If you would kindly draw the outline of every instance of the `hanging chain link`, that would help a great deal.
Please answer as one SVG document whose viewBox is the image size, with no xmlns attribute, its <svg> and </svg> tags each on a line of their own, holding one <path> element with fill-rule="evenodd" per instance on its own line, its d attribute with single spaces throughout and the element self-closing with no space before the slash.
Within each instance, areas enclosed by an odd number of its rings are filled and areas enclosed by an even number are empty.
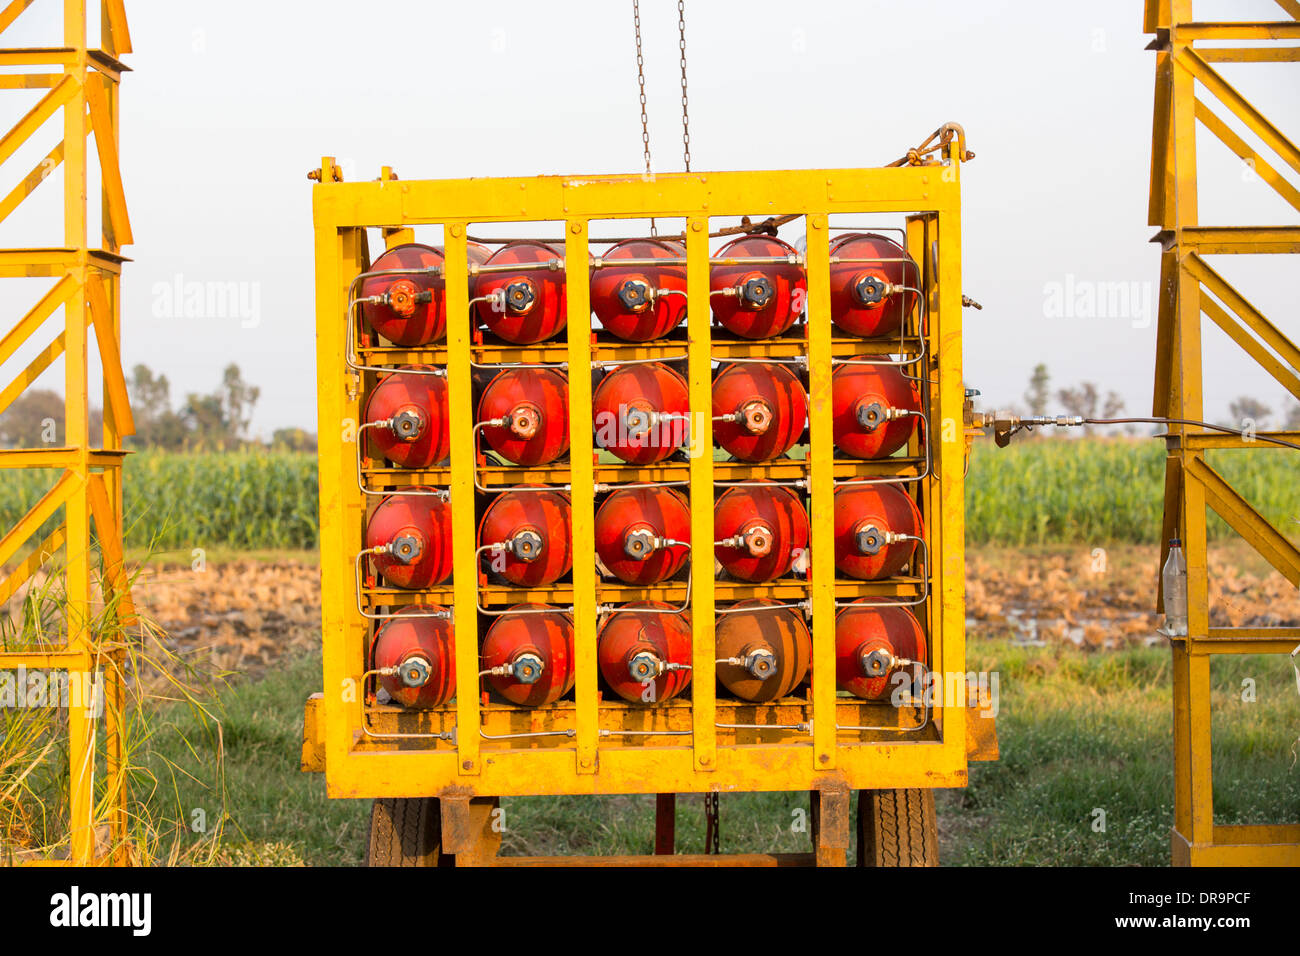
<svg viewBox="0 0 1300 956">
<path fill-rule="evenodd" d="M 639 12 L 639 0 L 633 0 L 634 22 L 636 41 L 636 57 L 638 72 L 640 111 L 645 168 L 645 177 L 649 179 L 653 178 L 651 153 L 648 127 L 647 102 L 645 86 L 644 63 L 642 45 L 641 24 Z M 653 217 L 650 221 L 651 236 L 657 236 L 657 224 Z"/>
<path fill-rule="evenodd" d="M 690 172 L 690 142 L 687 85 L 687 68 L 684 11 L 684 0 L 678 0 L 680 65 L 681 66 L 682 112 L 684 159 L 684 170 Z"/>
<path fill-rule="evenodd" d="M 639 0 L 633 0 L 635 34 L 636 38 L 636 58 L 638 73 L 640 110 L 645 168 L 646 175 L 650 176 L 652 163 L 648 128 L 647 101 L 645 85 L 644 62 L 642 47 L 641 24 L 639 12 Z"/>
</svg>

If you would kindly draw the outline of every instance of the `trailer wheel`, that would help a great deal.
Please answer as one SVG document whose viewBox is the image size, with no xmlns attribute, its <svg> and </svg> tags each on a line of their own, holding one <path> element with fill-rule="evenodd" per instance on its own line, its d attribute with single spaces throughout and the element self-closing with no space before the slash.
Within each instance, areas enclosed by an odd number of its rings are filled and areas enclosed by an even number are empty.
<svg viewBox="0 0 1300 956">
<path fill-rule="evenodd" d="M 938 842 L 934 794 L 932 789 L 860 790 L 857 820 L 858 840 L 858 865 L 882 867 L 917 867 L 938 865 Z"/>
<path fill-rule="evenodd" d="M 373 801 L 367 849 L 367 867 L 436 867 L 442 862 L 440 805 L 437 798 L 380 798 Z"/>
</svg>

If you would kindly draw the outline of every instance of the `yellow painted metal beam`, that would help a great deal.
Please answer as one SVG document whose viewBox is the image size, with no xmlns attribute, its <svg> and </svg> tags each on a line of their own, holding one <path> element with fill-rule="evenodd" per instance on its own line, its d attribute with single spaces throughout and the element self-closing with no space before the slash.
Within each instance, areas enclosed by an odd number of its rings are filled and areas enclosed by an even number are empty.
<svg viewBox="0 0 1300 956">
<path fill-rule="evenodd" d="M 60 142 L 19 182 L 0 203 L 0 222 L 5 219 L 62 163 L 64 155 L 64 145 Z"/>
<path fill-rule="evenodd" d="M 71 471 L 65 471 L 56 482 L 32 507 L 17 524 L 0 539 L 0 566 L 6 564 L 16 553 L 19 547 L 30 538 L 81 485 L 81 479 Z"/>
<path fill-rule="evenodd" d="M 101 363 L 105 392 L 108 397 L 106 412 L 111 415 L 113 425 L 119 436 L 135 435 L 135 426 L 118 346 L 118 338 L 113 319 L 113 313 L 104 281 L 98 273 L 92 272 L 88 275 L 86 290 L 91 319 L 94 326 Z"/>
<path fill-rule="evenodd" d="M 79 93 L 80 85 L 72 75 L 67 74 L 16 124 L 0 139 L 0 163 L 7 161 L 20 146 L 29 139 L 34 132 L 57 112 L 59 108 L 71 101 Z"/>
<path fill-rule="evenodd" d="M 66 532 L 63 526 L 59 526 L 46 537 L 0 585 L 0 605 L 5 604 L 40 567 L 55 555 L 65 542 Z"/>
<path fill-rule="evenodd" d="M 690 465 L 692 612 L 692 634 L 693 770 L 712 774 L 717 768 L 716 733 L 716 665 L 714 569 L 713 545 L 715 538 L 714 521 L 713 430 L 711 414 L 698 414 L 703 409 L 712 409 L 712 379 L 709 286 L 709 217 L 699 214 L 686 219 L 687 278 L 688 388 L 691 417 L 691 447 L 705 452 L 691 456 Z"/>
<path fill-rule="evenodd" d="M 834 450 L 830 341 L 831 329 L 829 226 L 827 215 L 815 210 L 807 218 L 807 276 L 810 456 L 810 496 L 812 516 L 829 516 L 834 514 L 833 460 Z M 825 520 L 810 521 L 810 594 L 812 605 L 813 758 L 816 769 L 834 769 L 836 765 L 835 697 L 837 689 L 835 666 L 835 547 L 833 522 Z"/>
<path fill-rule="evenodd" d="M 588 222 L 574 218 L 566 223 L 565 261 L 566 273 L 569 412 L 573 564 L 572 569 L 575 643 L 575 691 L 577 704 L 576 755 L 578 774 L 597 772 L 598 712 L 598 666 L 597 661 L 594 502 L 594 455 L 592 421 L 591 311 L 589 285 Z"/>
<path fill-rule="evenodd" d="M 87 78 L 85 88 L 91 124 L 100 163 L 101 182 L 111 225 L 109 233 L 115 246 L 131 244 L 133 239 L 120 172 L 115 127 L 104 84 L 112 80 L 102 80 L 92 76 Z"/>
<path fill-rule="evenodd" d="M 50 344 L 33 358 L 31 362 L 7 385 L 0 392 L 0 413 L 4 412 L 19 396 L 27 388 L 38 379 L 51 364 L 66 351 L 66 332 L 60 332 Z"/>
<path fill-rule="evenodd" d="M 1300 550 L 1266 520 L 1219 475 L 1215 470 L 1199 457 L 1193 457 L 1188 460 L 1185 472 L 1203 487 L 1206 501 L 1235 531 L 1255 548 L 1277 570 L 1295 586 L 1300 587 Z"/>
<path fill-rule="evenodd" d="M 1216 115 L 1199 97 L 1195 104 L 1195 117 L 1212 132 L 1241 159 L 1246 162 L 1257 175 L 1266 182 L 1296 209 L 1300 211 L 1300 192 L 1283 177 L 1262 157 Z M 1300 52 L 1300 46 L 1296 50 Z"/>
<path fill-rule="evenodd" d="M 0 33 L 8 29 L 17 18 L 22 13 L 36 1 L 34 0 L 11 0 L 0 14 Z"/>
<path fill-rule="evenodd" d="M 65 275 L 10 329 L 0 341 L 0 364 L 7 362 L 17 350 L 47 318 L 77 290 L 79 285 L 71 276 Z"/>
</svg>

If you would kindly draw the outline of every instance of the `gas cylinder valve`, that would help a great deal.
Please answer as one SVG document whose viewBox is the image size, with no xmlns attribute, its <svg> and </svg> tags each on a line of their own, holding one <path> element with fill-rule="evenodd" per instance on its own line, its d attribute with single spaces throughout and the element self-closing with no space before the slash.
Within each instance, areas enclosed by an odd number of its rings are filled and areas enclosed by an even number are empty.
<svg viewBox="0 0 1300 956">
<path fill-rule="evenodd" d="M 431 665 L 427 658 L 420 655 L 411 655 L 401 662 L 396 669 L 403 684 L 408 687 L 417 688 L 424 686 L 430 679 L 432 672 Z"/>
<path fill-rule="evenodd" d="M 503 292 L 503 300 L 507 311 L 516 315 L 522 315 L 530 310 L 536 300 L 536 290 L 532 281 L 526 278 L 522 278 L 505 286 Z"/>
<path fill-rule="evenodd" d="M 682 546 L 686 543 L 670 538 L 656 536 L 651 529 L 641 528 L 629 532 L 625 538 L 624 551 L 629 557 L 639 560 L 644 560 L 656 551 L 675 546 Z"/>
<path fill-rule="evenodd" d="M 534 529 L 524 529 L 516 533 L 506 540 L 492 543 L 481 549 L 489 554 L 500 554 L 508 552 L 518 559 L 527 562 L 535 560 L 541 555 L 544 544 L 542 536 Z"/>
<path fill-rule="evenodd" d="M 735 535 L 715 542 L 716 546 L 748 551 L 752 556 L 759 557 L 768 554 L 772 548 L 773 533 L 770 529 L 762 525 L 756 525 L 743 529 Z"/>
<path fill-rule="evenodd" d="M 386 544 L 377 545 L 373 549 L 373 553 L 377 555 L 390 555 L 403 564 L 409 565 L 418 560 L 423 550 L 421 540 L 417 535 L 398 535 Z"/>
<path fill-rule="evenodd" d="M 871 678 L 887 676 L 894 669 L 908 666 L 915 663 L 908 659 L 896 656 L 886 649 L 882 648 L 877 648 L 860 656 L 862 672 L 865 676 Z"/>
<path fill-rule="evenodd" d="M 398 412 L 391 417 L 375 423 L 376 426 L 389 430 L 400 440 L 406 442 L 414 442 L 419 438 L 425 427 L 425 421 L 416 409 L 408 408 Z"/>
<path fill-rule="evenodd" d="M 858 406 L 855 417 L 859 425 L 866 431 L 871 431 L 883 424 L 906 416 L 915 414 L 912 410 L 882 405 L 876 401 L 872 403 Z"/>
<path fill-rule="evenodd" d="M 870 556 L 878 553 L 883 547 L 906 540 L 910 540 L 913 536 L 905 534 L 883 531 L 872 525 L 856 530 L 855 540 L 860 553 Z"/>
<path fill-rule="evenodd" d="M 682 663 L 666 662 L 652 651 L 643 651 L 634 655 L 628 662 L 628 672 L 631 678 L 636 681 L 645 682 L 661 676 L 666 672 L 691 669 L 691 665 Z"/>
<path fill-rule="evenodd" d="M 741 656 L 731 658 L 719 659 L 716 663 L 740 667 L 758 680 L 766 680 L 776 672 L 777 664 L 775 656 L 770 649 L 760 648 L 748 652 Z"/>
</svg>

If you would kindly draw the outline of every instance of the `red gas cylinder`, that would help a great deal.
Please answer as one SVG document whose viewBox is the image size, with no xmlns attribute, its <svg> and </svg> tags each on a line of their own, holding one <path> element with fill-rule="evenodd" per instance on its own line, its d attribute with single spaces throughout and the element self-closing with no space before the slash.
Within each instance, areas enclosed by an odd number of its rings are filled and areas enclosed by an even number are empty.
<svg viewBox="0 0 1300 956">
<path fill-rule="evenodd" d="M 481 662 L 490 685 L 510 703 L 525 706 L 540 706 L 554 702 L 570 690 L 575 683 L 574 660 L 574 630 L 571 616 L 557 609 L 546 610 L 542 613 L 516 613 L 523 611 L 541 611 L 549 606 L 540 604 L 521 604 L 497 618 L 487 632 L 482 645 Z"/>
<path fill-rule="evenodd" d="M 511 491 L 497 497 L 484 514 L 478 532 L 478 547 L 497 546 L 482 555 L 484 567 L 516 585 L 538 587 L 552 584 L 572 568 L 571 506 L 568 497 L 559 491 Z"/>
<path fill-rule="evenodd" d="M 857 365 L 838 365 L 832 375 L 834 445 L 846 454 L 856 459 L 874 459 L 886 457 L 906 445 L 917 426 L 918 416 L 899 412 L 920 412 L 920 398 L 915 384 L 906 378 L 898 365 Z"/>
<path fill-rule="evenodd" d="M 765 582 L 781 576 L 789 571 L 795 558 L 806 550 L 809 537 L 809 519 L 803 504 L 793 491 L 783 486 L 763 485 L 729 488 L 717 501 L 714 514 L 715 556 L 732 577 L 751 582 Z"/>
<path fill-rule="evenodd" d="M 449 618 L 420 616 L 439 612 L 448 613 L 446 608 L 432 605 L 413 605 L 400 611 L 377 629 L 372 646 L 371 659 L 373 669 L 397 668 L 397 674 L 379 676 L 379 682 L 396 702 L 409 708 L 433 708 L 454 698 L 456 686 L 453 627 Z"/>
<path fill-rule="evenodd" d="M 562 372 L 548 368 L 510 368 L 496 375 L 483 392 L 478 405 L 477 422 L 501 422 L 481 428 L 485 440 L 493 450 L 515 464 L 531 466 L 550 463 L 566 452 L 569 446 L 568 397 L 568 380 Z"/>
<path fill-rule="evenodd" d="M 616 490 L 603 501 L 595 516 L 595 548 L 601 560 L 611 573 L 626 583 L 644 586 L 664 581 L 677 573 L 689 557 L 690 515 L 686 499 L 677 491 L 663 487 Z"/>
<path fill-rule="evenodd" d="M 615 265 L 619 260 L 682 259 L 686 252 L 680 245 L 656 239 L 627 239 L 615 244 L 603 255 L 601 268 L 593 269 L 590 290 L 592 308 L 602 325 L 617 337 L 629 341 L 644 342 L 662 337 L 684 321 L 686 310 L 686 267 L 669 262 L 663 265 Z"/>
<path fill-rule="evenodd" d="M 744 700 L 755 702 L 771 701 L 788 695 L 803 682 L 808 672 L 812 649 L 811 634 L 801 614 L 792 609 L 774 606 L 777 602 L 758 599 L 739 602 L 727 613 L 720 613 L 715 631 L 717 659 L 736 662 L 717 664 L 717 676 L 730 693 Z"/>
<path fill-rule="evenodd" d="M 759 339 L 777 336 L 788 330 L 805 307 L 806 280 L 803 268 L 797 264 L 798 251 L 775 237 L 751 235 L 735 239 L 720 248 L 713 257 L 735 259 L 782 257 L 787 261 L 760 264 L 739 262 L 712 265 L 710 276 L 711 303 L 714 316 L 725 328 L 744 338 Z"/>
<path fill-rule="evenodd" d="M 714 437 L 723 448 L 739 460 L 754 462 L 770 460 L 785 455 L 803 433 L 807 418 L 807 396 L 799 380 L 786 366 L 770 363 L 734 363 L 723 368 L 714 380 L 712 388 L 712 405 L 714 420 Z"/>
<path fill-rule="evenodd" d="M 445 376 L 399 371 L 384 378 L 371 393 L 365 405 L 364 423 L 378 426 L 366 430 L 376 457 L 386 458 L 399 468 L 419 469 L 431 467 L 447 459 L 450 451 L 450 431 L 447 410 L 447 387 Z M 409 366 L 405 368 L 429 369 L 427 366 Z"/>
<path fill-rule="evenodd" d="M 643 608 L 618 611 L 608 618 L 598 631 L 598 661 L 601 675 L 613 691 L 629 702 L 658 703 L 675 697 L 689 685 L 691 680 L 692 635 L 689 616 L 683 614 L 650 612 Z M 668 610 L 669 604 L 653 602 L 643 607 Z"/>
<path fill-rule="evenodd" d="M 476 302 L 477 315 L 490 331 L 506 341 L 517 344 L 533 344 L 551 338 L 564 329 L 567 321 L 565 279 L 562 254 L 547 244 L 531 240 L 522 240 L 501 246 L 483 265 L 487 268 L 517 264 L 521 268 L 505 271 L 480 273 L 473 285 L 474 298 L 495 297 L 495 301 Z"/>
<path fill-rule="evenodd" d="M 445 284 L 441 272 L 434 273 L 427 270 L 443 268 L 444 256 L 440 249 L 416 243 L 394 246 L 376 259 L 368 272 L 388 272 L 394 270 L 411 270 L 402 274 L 376 275 L 362 280 L 358 295 L 363 300 L 382 296 L 383 302 L 364 302 L 361 307 L 363 317 L 370 328 L 396 345 L 410 347 L 423 345 L 443 338 L 446 330 Z"/>
<path fill-rule="evenodd" d="M 622 365 L 601 380 L 593 396 L 595 444 L 610 451 L 624 461 L 636 464 L 651 464 L 665 459 L 690 439 L 688 386 L 680 374 L 660 363 Z"/>
<path fill-rule="evenodd" d="M 872 580 L 894 576 L 912 560 L 918 544 L 915 540 L 889 541 L 890 536 L 902 534 L 922 538 L 923 528 L 921 516 L 914 500 L 897 486 L 885 483 L 861 483 L 849 482 L 836 489 L 834 499 L 835 557 L 837 569 L 854 578 Z"/>
<path fill-rule="evenodd" d="M 926 664 L 925 638 L 917 619 L 905 607 L 873 606 L 869 599 L 863 599 L 841 610 L 836 618 L 836 687 L 864 699 L 879 699 L 891 695 L 890 675 L 908 662 Z"/>
<path fill-rule="evenodd" d="M 367 523 L 365 539 L 366 548 L 385 547 L 385 553 L 373 555 L 373 562 L 380 575 L 390 587 L 419 590 L 443 584 L 452 573 L 452 513 L 449 503 L 435 496 L 426 494 L 394 494 L 386 498 L 378 505 Z"/>
<path fill-rule="evenodd" d="M 830 273 L 832 322 L 842 330 L 859 337 L 876 337 L 898 332 L 904 320 L 916 307 L 920 285 L 919 269 L 900 244 L 887 237 L 871 233 L 850 233 L 838 237 L 831 242 L 830 254 L 832 258 L 875 261 L 831 262 Z"/>
</svg>

